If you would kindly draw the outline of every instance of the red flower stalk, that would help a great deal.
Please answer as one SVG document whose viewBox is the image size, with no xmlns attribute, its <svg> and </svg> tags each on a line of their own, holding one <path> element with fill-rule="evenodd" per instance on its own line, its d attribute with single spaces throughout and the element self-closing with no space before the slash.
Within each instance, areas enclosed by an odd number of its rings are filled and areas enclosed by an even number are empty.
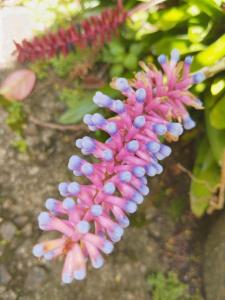
<svg viewBox="0 0 225 300">
<path fill-rule="evenodd" d="M 76 47 L 80 48 L 102 46 L 106 42 L 110 40 L 112 36 L 118 29 L 121 24 L 123 24 L 126 18 L 127 14 L 122 4 L 122 0 L 118 0 L 116 8 L 106 9 L 98 16 L 91 16 L 90 18 L 86 19 L 79 24 L 73 25 L 66 29 L 60 29 L 55 33 L 50 33 L 44 36 L 36 37 L 32 41 L 23 40 L 21 44 L 15 43 L 17 51 L 17 58 L 19 62 L 33 61 L 41 59 L 51 58 L 62 53 L 65 57 L 70 51 L 75 51 Z"/>
</svg>

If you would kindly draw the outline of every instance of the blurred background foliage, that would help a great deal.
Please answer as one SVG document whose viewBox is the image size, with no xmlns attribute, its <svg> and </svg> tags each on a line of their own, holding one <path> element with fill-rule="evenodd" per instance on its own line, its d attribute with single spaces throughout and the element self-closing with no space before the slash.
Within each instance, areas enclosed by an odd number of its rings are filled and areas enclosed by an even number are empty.
<svg viewBox="0 0 225 300">
<path fill-rule="evenodd" d="M 190 54 L 195 56 L 193 67 L 193 71 L 215 64 L 225 56 L 225 33 L 224 29 L 225 17 L 225 1 L 219 0 L 168 0 L 154 6 L 147 10 L 140 10 L 133 14 L 120 29 L 115 37 L 101 49 L 89 48 L 84 51 L 71 52 L 67 57 L 61 56 L 49 60 L 35 62 L 28 65 L 36 74 L 39 80 L 49 80 L 50 73 L 53 79 L 52 84 L 58 95 L 58 99 L 65 104 L 65 113 L 59 117 L 57 121 L 63 124 L 72 124 L 80 122 L 84 114 L 95 111 L 97 107 L 93 105 L 92 100 L 93 95 L 97 89 L 116 97 L 116 92 L 109 88 L 109 83 L 112 77 L 124 76 L 130 78 L 139 69 L 138 62 L 142 60 L 148 63 L 155 62 L 158 55 L 163 53 L 169 55 L 170 51 L 175 48 L 179 50 L 182 57 Z M 195 215 L 201 217 L 207 210 L 210 214 L 213 210 L 222 208 L 224 203 L 225 167 L 225 84 L 224 71 L 215 74 L 202 83 L 193 88 L 194 94 L 204 102 L 205 112 L 192 112 L 194 118 L 197 122 L 197 128 L 186 137 L 198 143 L 195 163 L 193 169 L 192 180 L 190 192 L 191 208 Z M 37 25 L 36 34 L 42 34 L 46 27 L 53 31 L 81 21 L 91 15 L 100 13 L 104 8 L 116 5 L 116 1 L 85 0 L 81 1 L 67 0 L 23 0 L 18 3 L 27 7 L 33 12 Z M 149 1 L 125 0 L 124 5 L 128 11 L 141 3 Z M 12 119 L 14 115 L 17 119 L 19 107 L 13 107 L 8 121 L 14 126 Z"/>
</svg>

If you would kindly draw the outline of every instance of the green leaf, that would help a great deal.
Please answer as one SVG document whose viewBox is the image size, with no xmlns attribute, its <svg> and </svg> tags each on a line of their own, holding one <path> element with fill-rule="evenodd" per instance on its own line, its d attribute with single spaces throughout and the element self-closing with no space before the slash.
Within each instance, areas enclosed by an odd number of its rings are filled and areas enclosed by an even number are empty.
<svg viewBox="0 0 225 300">
<path fill-rule="evenodd" d="M 224 15 L 221 9 L 218 4 L 214 3 L 216 2 L 212 0 L 202 0 L 198 1 L 194 0 L 188 0 L 189 3 L 197 6 L 200 10 L 204 12 L 211 17 L 218 21 L 218 19 L 222 18 Z"/>
<path fill-rule="evenodd" d="M 90 94 L 92 95 L 85 95 L 87 96 L 83 98 L 83 100 L 78 99 L 74 99 L 73 101 L 73 105 L 59 118 L 59 122 L 63 124 L 74 124 L 80 122 L 85 114 L 87 113 L 91 113 L 97 110 L 98 108 L 94 102 L 93 104 L 92 96 L 93 98 L 93 93 Z"/>
<path fill-rule="evenodd" d="M 212 126 L 213 126 L 218 129 L 225 129 L 225 94 L 217 103 L 213 108 L 210 113 L 210 119 Z"/>
<path fill-rule="evenodd" d="M 196 159 L 193 172 L 193 178 L 191 184 L 190 196 L 191 206 L 192 211 L 197 217 L 201 217 L 207 209 L 213 193 L 215 191 L 220 179 L 220 169 L 215 159 L 214 158 L 208 142 L 205 138 L 201 142 L 198 148 L 197 158 Z"/>
<path fill-rule="evenodd" d="M 212 65 L 218 61 L 220 59 L 225 56 L 225 34 L 224 34 L 213 43 L 204 50 L 197 55 L 195 59 L 196 63 L 195 67 L 197 68 L 201 66 L 205 66 Z"/>
<path fill-rule="evenodd" d="M 225 148 L 225 130 L 219 130 L 212 126 L 210 119 L 210 112 L 211 112 L 210 108 L 213 108 L 216 101 L 216 97 L 208 96 L 206 97 L 205 98 L 205 105 L 206 103 L 205 116 L 206 126 L 208 139 L 212 150 L 213 155 L 216 160 L 218 164 L 221 164 L 222 158 Z"/>
<path fill-rule="evenodd" d="M 177 49 L 178 49 L 181 54 L 184 54 L 197 51 L 204 49 L 204 45 L 203 45 L 199 43 L 191 44 L 189 40 L 188 39 L 187 35 L 180 35 L 178 36 L 167 36 L 163 37 L 152 45 L 152 51 L 158 55 L 162 54 L 163 53 L 167 55 L 169 55 L 172 49 L 176 48 Z"/>
</svg>

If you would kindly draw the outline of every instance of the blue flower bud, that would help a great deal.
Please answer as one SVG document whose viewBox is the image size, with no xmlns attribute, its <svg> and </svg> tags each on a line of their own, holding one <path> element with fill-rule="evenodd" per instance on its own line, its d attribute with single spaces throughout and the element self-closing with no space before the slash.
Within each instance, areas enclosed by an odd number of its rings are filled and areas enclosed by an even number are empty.
<svg viewBox="0 0 225 300">
<path fill-rule="evenodd" d="M 124 103 L 120 100 L 115 100 L 113 103 L 112 108 L 115 112 L 119 114 L 124 112 L 125 111 L 125 107 Z"/>
<path fill-rule="evenodd" d="M 129 90 L 130 87 L 128 83 L 127 79 L 123 78 L 118 78 L 116 81 L 116 86 L 120 91 L 124 92 L 128 90 Z"/>
<path fill-rule="evenodd" d="M 132 174 L 128 171 L 124 171 L 120 173 L 119 176 L 120 180 L 123 182 L 130 182 L 132 177 Z"/>
<path fill-rule="evenodd" d="M 106 161 L 111 161 L 113 158 L 113 152 L 109 149 L 105 150 L 103 152 L 103 159 Z"/>
<path fill-rule="evenodd" d="M 91 119 L 92 123 L 96 126 L 103 126 L 105 122 L 106 122 L 104 117 L 100 114 L 99 113 L 95 113 L 92 117 Z"/>
<path fill-rule="evenodd" d="M 157 60 L 158 60 L 158 61 L 161 65 L 165 64 L 167 59 L 165 55 L 164 56 L 163 54 L 159 56 Z"/>
<path fill-rule="evenodd" d="M 129 152 L 136 152 L 139 148 L 139 142 L 137 140 L 133 140 L 129 142 L 126 147 Z"/>
<path fill-rule="evenodd" d="M 68 167 L 70 170 L 74 170 L 79 169 L 79 168 L 81 164 L 81 158 L 79 156 L 75 155 L 71 156 L 68 163 Z"/>
<path fill-rule="evenodd" d="M 59 192 L 61 196 L 67 196 L 68 192 L 68 183 L 63 182 L 59 184 L 58 187 Z"/>
<path fill-rule="evenodd" d="M 38 244 L 34 246 L 32 250 L 33 255 L 40 258 L 41 257 L 42 257 L 44 253 L 44 249 L 42 244 Z"/>
<path fill-rule="evenodd" d="M 163 124 L 157 124 L 153 126 L 153 128 L 154 132 L 158 135 L 164 135 L 167 131 L 167 127 Z"/>
<path fill-rule="evenodd" d="M 56 204 L 56 200 L 52 198 L 48 198 L 45 203 L 45 205 L 46 209 L 47 209 L 52 212 L 54 211 Z"/>
<path fill-rule="evenodd" d="M 76 182 L 73 182 L 69 184 L 68 187 L 68 192 L 73 195 L 76 196 L 80 191 L 80 184 Z"/>
<path fill-rule="evenodd" d="M 143 116 L 137 116 L 134 121 L 134 125 L 137 129 L 142 128 L 145 124 L 145 117 Z"/>
<path fill-rule="evenodd" d="M 93 164 L 88 163 L 84 163 L 81 168 L 81 170 L 85 175 L 89 176 L 93 174 L 94 170 L 93 166 L 91 165 Z"/>
<path fill-rule="evenodd" d="M 205 76 L 203 72 L 199 72 L 194 74 L 193 73 L 192 79 L 193 77 L 193 81 L 196 85 L 197 84 L 201 82 L 205 79 Z"/>
<path fill-rule="evenodd" d="M 116 188 L 113 182 L 109 182 L 105 184 L 103 188 L 103 189 L 105 193 L 110 195 L 114 193 Z"/>
<path fill-rule="evenodd" d="M 160 144 L 154 141 L 150 141 L 152 142 L 147 143 L 147 146 L 146 144 L 148 151 L 150 151 L 152 153 L 157 153 L 160 149 Z"/>
<path fill-rule="evenodd" d="M 117 127 L 116 123 L 112 122 L 110 122 L 106 125 L 105 130 L 111 135 L 115 135 L 113 134 L 117 133 Z"/>
<path fill-rule="evenodd" d="M 136 90 L 135 95 L 136 93 L 136 101 L 140 103 L 143 103 L 145 100 L 147 95 L 145 89 L 143 88 L 139 88 L 141 89 Z"/>
<path fill-rule="evenodd" d="M 63 208 L 67 210 L 69 210 L 75 207 L 75 202 L 72 198 L 68 197 L 64 199 L 63 204 Z"/>
<path fill-rule="evenodd" d="M 137 167 L 134 167 L 132 171 L 135 176 L 139 178 L 144 176 L 145 174 L 145 169 L 144 168 L 140 166 L 135 166 Z"/>
<path fill-rule="evenodd" d="M 84 269 L 82 269 L 74 271 L 74 275 L 73 273 L 74 277 L 74 279 L 78 280 L 78 281 L 82 280 L 86 277 L 86 273 Z"/>
<path fill-rule="evenodd" d="M 84 234 L 88 233 L 90 229 L 90 225 L 89 222 L 88 222 L 84 220 L 82 221 L 80 221 L 77 225 L 76 227 L 79 232 L 79 233 Z"/>
<path fill-rule="evenodd" d="M 193 120 L 188 116 L 188 118 L 187 116 L 184 120 L 183 118 L 183 125 L 186 130 L 189 130 L 195 127 L 196 125 L 195 121 Z"/>
<path fill-rule="evenodd" d="M 173 49 L 171 53 L 171 60 L 174 62 L 178 62 L 179 58 L 180 58 L 180 54 L 178 50 L 177 49 Z"/>
<path fill-rule="evenodd" d="M 50 213 L 45 212 L 41 212 L 38 217 L 39 228 L 40 227 L 47 225 L 48 225 L 49 221 L 50 223 L 51 218 L 49 214 Z"/>
<path fill-rule="evenodd" d="M 95 204 L 96 205 L 92 205 L 91 208 L 91 212 L 93 215 L 93 216 L 97 217 L 101 215 L 103 211 L 103 207 L 101 205 Z"/>
<path fill-rule="evenodd" d="M 189 56 L 185 57 L 185 61 L 184 59 L 185 64 L 190 65 L 192 64 L 193 58 L 192 56 Z"/>
<path fill-rule="evenodd" d="M 104 94 L 100 92 L 96 92 L 95 96 L 93 98 L 93 102 L 99 106 L 100 107 L 110 107 L 112 104 L 112 99 L 106 95 L 104 95 Z"/>
</svg>

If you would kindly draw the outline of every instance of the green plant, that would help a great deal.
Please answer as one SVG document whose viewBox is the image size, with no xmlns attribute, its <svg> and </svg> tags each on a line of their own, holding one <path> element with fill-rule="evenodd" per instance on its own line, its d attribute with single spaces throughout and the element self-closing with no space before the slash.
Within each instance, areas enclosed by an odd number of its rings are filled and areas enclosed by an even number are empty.
<svg viewBox="0 0 225 300">
<path fill-rule="evenodd" d="M 152 299 L 155 300 L 202 300 L 202 298 L 198 293 L 195 295 L 190 295 L 188 291 L 188 286 L 180 281 L 177 276 L 175 272 L 170 272 L 166 275 L 163 275 L 165 274 L 159 272 L 151 275 L 148 278 L 148 283 L 150 284 L 151 288 Z"/>
</svg>

